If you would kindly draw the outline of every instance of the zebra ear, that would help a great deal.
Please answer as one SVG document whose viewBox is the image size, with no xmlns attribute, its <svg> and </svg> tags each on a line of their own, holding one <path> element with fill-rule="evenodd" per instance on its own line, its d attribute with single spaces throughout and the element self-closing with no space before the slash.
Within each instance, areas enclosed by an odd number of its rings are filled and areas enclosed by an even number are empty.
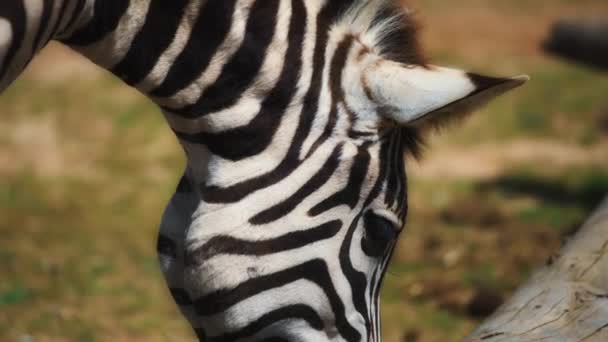
<svg viewBox="0 0 608 342">
<path fill-rule="evenodd" d="M 480 107 L 492 99 L 504 93 L 525 83 L 530 78 L 526 75 L 509 78 L 497 78 L 468 73 L 460 70 L 433 66 L 414 66 L 410 67 L 388 61 L 384 61 L 369 68 L 365 73 L 364 82 L 368 96 L 379 106 L 381 114 L 402 125 L 411 126 L 416 126 L 441 123 L 452 118 L 464 115 Z"/>
</svg>

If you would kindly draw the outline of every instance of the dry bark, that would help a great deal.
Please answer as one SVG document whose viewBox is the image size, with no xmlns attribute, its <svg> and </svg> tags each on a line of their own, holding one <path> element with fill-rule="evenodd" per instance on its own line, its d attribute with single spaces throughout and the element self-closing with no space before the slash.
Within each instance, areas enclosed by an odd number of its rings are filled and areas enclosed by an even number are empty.
<svg viewBox="0 0 608 342">
<path fill-rule="evenodd" d="M 465 340 L 486 342 L 527 341 L 608 341 L 608 198 L 561 251 L 531 277 L 528 282 L 518 289 L 514 295 Z"/>
</svg>

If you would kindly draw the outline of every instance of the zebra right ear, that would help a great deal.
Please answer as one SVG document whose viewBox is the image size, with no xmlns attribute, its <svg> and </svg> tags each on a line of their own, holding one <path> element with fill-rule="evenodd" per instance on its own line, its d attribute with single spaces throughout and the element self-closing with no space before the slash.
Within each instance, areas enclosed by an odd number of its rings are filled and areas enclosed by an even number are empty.
<svg viewBox="0 0 608 342">
<path fill-rule="evenodd" d="M 390 61 L 384 60 L 369 67 L 364 74 L 363 80 L 368 97 L 381 108 L 379 112 L 387 118 L 396 121 L 399 125 L 412 126 L 441 123 L 446 120 L 469 113 L 496 97 L 525 83 L 530 78 L 526 75 L 509 78 L 497 78 L 468 73 L 461 70 L 432 66 L 406 66 Z"/>
</svg>

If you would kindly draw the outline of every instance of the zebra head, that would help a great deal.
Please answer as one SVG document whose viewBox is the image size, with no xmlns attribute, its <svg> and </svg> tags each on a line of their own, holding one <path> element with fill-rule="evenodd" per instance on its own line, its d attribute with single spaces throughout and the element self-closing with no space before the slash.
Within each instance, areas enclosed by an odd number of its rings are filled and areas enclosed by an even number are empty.
<svg viewBox="0 0 608 342">
<path fill-rule="evenodd" d="M 191 169 L 188 177 L 198 202 L 185 238 L 185 285 L 201 328 L 212 341 L 274 339 L 292 341 L 380 341 L 379 294 L 384 274 L 407 217 L 407 186 L 403 155 L 419 153 L 421 135 L 428 129 L 472 110 L 492 98 L 523 83 L 525 78 L 491 78 L 427 64 L 417 47 L 415 26 L 409 13 L 391 1 L 282 1 L 270 1 L 263 5 L 269 29 L 277 27 L 267 42 L 255 74 L 236 100 L 225 106 L 211 109 L 199 99 L 200 107 L 165 108 L 170 122 L 179 122 L 173 115 L 198 116 L 202 107 L 206 116 L 204 131 L 184 132 L 173 126 L 189 155 Z M 232 88 L 220 84 L 210 100 L 218 102 L 226 94 L 217 90 Z M 255 3 L 248 19 L 255 18 Z"/>
<path fill-rule="evenodd" d="M 158 246 L 162 270 L 176 301 L 201 338 L 211 341 L 380 341 L 379 295 L 383 277 L 397 240 L 405 224 L 408 209 L 404 154 L 418 154 L 421 135 L 430 128 L 471 111 L 491 98 L 523 83 L 525 78 L 492 78 L 429 65 L 419 51 L 412 16 L 395 0 L 17 0 L 0 3 L 0 91 L 18 75 L 35 53 L 52 38 L 72 47 L 150 97 L 159 105 L 187 154 L 187 170 L 162 219 Z"/>
</svg>

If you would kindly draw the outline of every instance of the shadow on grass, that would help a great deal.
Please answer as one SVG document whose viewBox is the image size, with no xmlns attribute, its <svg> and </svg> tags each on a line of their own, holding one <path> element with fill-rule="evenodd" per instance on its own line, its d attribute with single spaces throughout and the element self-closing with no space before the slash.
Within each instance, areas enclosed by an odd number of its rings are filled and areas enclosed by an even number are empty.
<svg viewBox="0 0 608 342">
<path fill-rule="evenodd" d="M 480 192 L 497 191 L 510 195 L 523 196 L 531 196 L 545 203 L 549 203 L 554 205 L 568 207 L 578 207 L 582 209 L 591 211 L 597 207 L 600 203 L 608 194 L 608 171 L 595 169 L 582 171 L 576 175 L 557 178 L 549 178 L 525 172 L 507 174 L 486 182 L 480 183 L 477 188 Z"/>
<path fill-rule="evenodd" d="M 552 176 L 525 168 L 510 172 L 493 179 L 476 184 L 472 193 L 457 200 L 439 212 L 439 216 L 443 223 L 454 226 L 471 226 L 483 229 L 498 229 L 520 227 L 524 229 L 531 227 L 543 227 L 555 229 L 565 236 L 576 232 L 592 212 L 608 194 L 608 170 L 601 167 L 589 167 L 564 170 Z M 521 202 L 520 199 L 532 199 L 533 201 Z"/>
</svg>

